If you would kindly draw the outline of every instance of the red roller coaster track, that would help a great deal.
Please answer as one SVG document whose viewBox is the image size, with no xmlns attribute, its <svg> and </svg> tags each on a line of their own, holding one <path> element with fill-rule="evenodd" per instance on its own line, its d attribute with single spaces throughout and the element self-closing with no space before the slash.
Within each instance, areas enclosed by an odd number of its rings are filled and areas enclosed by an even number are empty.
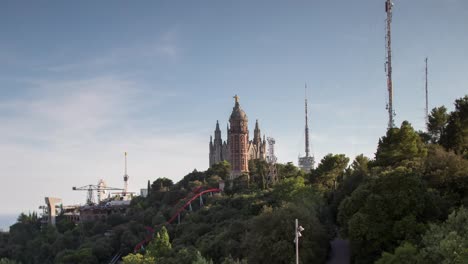
<svg viewBox="0 0 468 264">
<path fill-rule="evenodd" d="M 176 213 L 167 221 L 164 223 L 157 225 L 156 225 L 154 229 L 151 227 L 145 227 L 151 234 L 149 235 L 143 240 L 135 246 L 134 251 L 134 252 L 138 252 L 144 245 L 150 242 L 153 238 L 154 234 L 156 230 L 155 229 L 160 227 L 164 225 L 168 225 L 172 223 L 194 200 L 198 198 L 204 194 L 209 193 L 219 192 L 222 191 L 218 188 L 214 188 L 205 190 L 200 192 L 200 189 L 203 187 L 199 187 L 193 191 L 194 194 L 184 205 L 177 209 Z M 181 201 L 186 199 L 193 194 L 189 194 L 189 195 L 178 201 Z"/>
</svg>

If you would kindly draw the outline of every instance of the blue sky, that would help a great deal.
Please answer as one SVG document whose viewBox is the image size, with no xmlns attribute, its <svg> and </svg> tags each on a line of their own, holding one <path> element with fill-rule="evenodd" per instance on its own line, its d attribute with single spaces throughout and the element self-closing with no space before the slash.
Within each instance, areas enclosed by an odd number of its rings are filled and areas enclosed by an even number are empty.
<svg viewBox="0 0 468 264">
<path fill-rule="evenodd" d="M 72 192 L 71 187 L 97 183 L 101 177 L 111 186 L 122 187 L 123 151 L 129 151 L 130 188 L 136 191 L 158 177 L 168 177 L 176 181 L 193 169 L 206 170 L 208 163 L 208 142 L 218 119 L 225 139 L 225 127 L 233 105 L 233 95 L 239 95 L 241 105 L 249 117 L 251 130 L 257 118 L 263 133 L 276 139 L 277 156 L 281 162 L 294 161 L 303 151 L 303 114 L 304 82 L 308 84 L 311 144 L 317 160 L 329 153 L 344 153 L 352 158 L 360 153 L 373 157 L 378 139 L 385 133 L 387 123 L 384 63 L 384 0 L 360 0 L 356 1 L 320 0 L 314 1 L 119 1 L 3 1 L 0 5 L 0 151 L 3 190 L 0 195 L 1 213 L 7 214 L 36 209 L 46 195 L 61 197 L 66 204 L 83 203 L 86 193 Z M 468 92 L 468 2 L 464 0 L 395 0 L 393 31 L 395 107 L 397 124 L 407 119 L 418 129 L 424 129 L 424 57 L 429 56 L 430 107 L 445 105 L 452 109 L 453 101 Z"/>
</svg>

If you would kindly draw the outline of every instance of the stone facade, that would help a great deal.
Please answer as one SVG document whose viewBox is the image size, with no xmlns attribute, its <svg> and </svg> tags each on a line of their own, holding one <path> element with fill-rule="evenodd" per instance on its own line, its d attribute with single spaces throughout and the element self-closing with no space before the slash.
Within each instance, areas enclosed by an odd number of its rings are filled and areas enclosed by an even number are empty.
<svg viewBox="0 0 468 264">
<path fill-rule="evenodd" d="M 254 131 L 254 139 L 249 142 L 248 118 L 244 111 L 240 107 L 239 101 L 237 96 L 235 96 L 235 104 L 229 120 L 229 125 L 227 128 L 227 141 L 222 141 L 221 131 L 219 127 L 219 123 L 217 120 L 214 138 L 210 136 L 209 151 L 209 163 L 210 167 L 215 164 L 225 160 L 231 164 L 231 179 L 233 179 L 248 171 L 248 162 L 252 159 L 266 159 L 266 143 L 265 136 L 261 140 L 261 134 L 257 119 Z"/>
</svg>

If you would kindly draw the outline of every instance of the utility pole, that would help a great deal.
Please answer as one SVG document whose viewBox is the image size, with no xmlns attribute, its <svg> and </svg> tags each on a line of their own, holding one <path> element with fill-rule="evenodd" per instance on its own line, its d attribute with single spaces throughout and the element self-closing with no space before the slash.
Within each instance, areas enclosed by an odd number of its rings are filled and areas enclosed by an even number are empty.
<svg viewBox="0 0 468 264">
<path fill-rule="evenodd" d="M 305 230 L 303 227 L 298 225 L 298 219 L 295 219 L 295 238 L 294 243 L 295 241 L 296 259 L 296 264 L 299 264 L 299 238 L 302 237 L 301 232 Z"/>
<path fill-rule="evenodd" d="M 426 56 L 425 63 L 425 113 L 426 125 L 429 121 L 429 117 L 428 102 L 428 59 Z"/>
<path fill-rule="evenodd" d="M 387 15 L 386 24 L 386 57 L 385 70 L 387 74 L 387 83 L 388 97 L 389 95 L 387 108 L 389 117 L 388 125 L 388 129 L 393 128 L 394 126 L 394 116 L 395 114 L 393 108 L 393 91 L 392 74 L 391 55 L 392 57 L 391 46 L 391 32 L 392 12 L 393 4 L 390 0 L 386 0 L 385 5 L 385 10 Z"/>
<path fill-rule="evenodd" d="M 299 232 L 297 231 L 298 229 L 298 219 L 295 219 L 295 230 L 296 230 L 295 234 L 295 238 L 296 254 L 296 264 L 299 264 L 299 234 L 298 236 Z"/>
</svg>

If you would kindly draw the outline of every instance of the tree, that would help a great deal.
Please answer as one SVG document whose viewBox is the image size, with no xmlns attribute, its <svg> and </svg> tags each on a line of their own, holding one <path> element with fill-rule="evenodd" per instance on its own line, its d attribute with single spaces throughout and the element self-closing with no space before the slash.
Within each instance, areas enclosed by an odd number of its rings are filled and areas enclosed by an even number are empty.
<svg viewBox="0 0 468 264">
<path fill-rule="evenodd" d="M 195 170 L 185 176 L 184 177 L 184 178 L 177 183 L 177 187 L 182 188 L 189 189 L 189 183 L 196 180 L 204 183 L 207 176 L 207 172 L 203 172 Z"/>
<path fill-rule="evenodd" d="M 164 178 L 159 178 L 153 182 L 153 183 L 151 186 L 151 192 L 156 191 L 165 191 L 169 190 L 169 188 L 173 186 L 173 181 L 170 179 L 163 177 Z"/>
<path fill-rule="evenodd" d="M 136 254 L 130 254 L 124 257 L 123 258 L 125 264 L 142 264 L 157 263 L 162 260 L 166 257 L 171 253 L 172 246 L 169 240 L 169 235 L 166 228 L 163 226 L 159 232 L 157 233 L 155 238 L 150 242 L 146 248 L 146 253 L 143 255 L 138 253 Z"/>
<path fill-rule="evenodd" d="M 339 207 L 338 220 L 343 229 L 343 233 L 350 238 L 353 253 L 358 263 L 370 263 L 380 256 L 382 250 L 393 251 L 401 240 L 415 241 L 425 230 L 425 223 L 437 218 L 437 214 L 433 216 L 430 212 L 434 206 L 432 202 L 431 194 L 426 191 L 426 187 L 420 176 L 416 175 L 409 169 L 404 169 L 400 168 L 383 173 L 377 178 L 371 180 L 354 191 L 351 196 L 343 200 Z"/>
<path fill-rule="evenodd" d="M 60 264 L 67 264 L 84 263 L 88 263 L 92 264 L 95 263 L 97 264 L 98 262 L 97 258 L 92 254 L 92 249 L 90 248 L 80 248 L 82 249 L 74 250 L 67 250 L 63 251 L 59 254 L 57 256 L 55 260 L 55 263 Z"/>
<path fill-rule="evenodd" d="M 375 165 L 384 167 L 389 166 L 399 166 L 409 162 L 419 162 L 427 155 L 427 149 L 420 137 L 414 130 L 409 122 L 403 121 L 400 128 L 391 128 L 387 130 L 387 134 L 379 140 L 377 151 L 375 155 Z"/>
<path fill-rule="evenodd" d="M 444 148 L 438 145 L 434 145 L 429 147 L 428 155 L 425 161 L 424 170 L 424 178 L 430 187 L 438 190 L 448 201 L 450 205 L 459 205 L 463 200 L 468 198 L 468 160 L 463 158 L 455 153 L 446 151 Z"/>
<path fill-rule="evenodd" d="M 278 177 L 281 179 L 283 179 L 295 177 L 300 176 L 304 177 L 304 172 L 293 164 L 292 162 L 288 162 L 284 165 L 285 164 L 277 164 Z"/>
<path fill-rule="evenodd" d="M 312 175 L 310 181 L 317 184 L 323 186 L 328 189 L 335 189 L 338 181 L 342 180 L 343 175 L 346 168 L 349 162 L 349 158 L 342 154 L 329 154 L 323 157 L 316 169 L 312 171 Z"/>
<path fill-rule="evenodd" d="M 224 160 L 220 162 L 212 165 L 208 170 L 207 173 L 208 176 L 216 175 L 220 177 L 225 181 L 229 179 L 229 176 L 231 172 L 231 165 L 228 161 Z"/>
<path fill-rule="evenodd" d="M 294 237 L 294 219 L 298 218 L 301 224 L 305 229 L 302 233 L 301 242 L 301 246 L 304 250 L 300 251 L 302 263 L 320 263 L 325 262 L 327 253 L 327 243 L 323 243 L 328 240 L 328 236 L 324 227 L 320 222 L 317 216 L 314 208 L 310 208 L 304 204 L 296 204 L 288 203 L 279 208 L 271 210 L 267 210 L 252 219 L 243 247 L 247 254 L 247 263 L 257 263 L 261 264 L 270 263 L 290 263 L 294 256 L 294 243 L 291 242 Z"/>
<path fill-rule="evenodd" d="M 257 159 L 253 160 L 249 160 L 249 172 L 254 183 L 259 187 L 263 189 L 266 189 L 267 185 L 267 179 L 269 167 L 267 162 L 264 160 Z"/>
<path fill-rule="evenodd" d="M 12 260 L 5 258 L 1 258 L 0 260 L 0 264 L 19 264 L 19 263 L 13 260 Z"/>
<path fill-rule="evenodd" d="M 350 195 L 368 178 L 369 174 L 369 164 L 370 160 L 362 154 L 359 154 L 344 174 L 342 182 L 338 185 L 337 190 L 333 193 L 333 197 L 330 205 L 332 214 L 336 219 L 338 208 L 340 204 L 346 197 Z"/>
<path fill-rule="evenodd" d="M 456 153 L 465 157 L 468 158 L 468 94 L 466 96 L 455 101 L 455 110 L 450 114 L 446 128 L 443 132 L 441 139 L 441 144 L 447 149 L 452 150 Z"/>
<path fill-rule="evenodd" d="M 427 129 L 428 133 L 430 136 L 432 142 L 435 143 L 439 143 L 440 141 L 441 135 L 443 135 L 446 127 L 449 115 L 448 116 L 447 110 L 445 106 L 440 106 L 442 107 L 437 107 L 432 109 L 430 114 L 428 118 Z"/>
<path fill-rule="evenodd" d="M 299 192 L 305 188 L 304 178 L 300 177 L 295 177 L 297 178 L 288 178 L 276 184 L 274 189 L 273 192 L 274 197 L 279 201 L 292 201 Z"/>
<path fill-rule="evenodd" d="M 429 228 L 423 236 L 418 247 L 411 243 L 405 241 L 397 248 L 393 254 L 384 252 L 377 264 L 409 263 L 424 264 L 463 264 L 468 263 L 468 210 L 462 207 L 457 210 L 453 211 L 445 222 L 439 225 L 435 224 L 431 224 Z"/>
<path fill-rule="evenodd" d="M 353 173 L 368 174 L 369 170 L 368 166 L 370 161 L 370 159 L 362 154 L 356 156 L 354 161 L 352 162 L 351 167 Z"/>
<path fill-rule="evenodd" d="M 142 254 L 136 253 L 138 254 L 130 254 L 122 258 L 124 264 L 152 264 L 156 263 L 155 259 L 153 257 L 143 256 Z"/>
<path fill-rule="evenodd" d="M 213 261 L 212 260 L 208 260 L 204 258 L 203 257 L 200 253 L 201 252 L 197 252 L 196 260 L 191 263 L 194 264 L 213 264 Z"/>
<path fill-rule="evenodd" d="M 240 261 L 239 259 L 234 260 L 232 257 L 233 256 L 228 256 L 230 257 L 225 258 L 223 262 L 221 263 L 224 264 L 247 264 L 247 261 L 245 260 Z"/>
<path fill-rule="evenodd" d="M 446 222 L 441 225 L 430 225 L 429 229 L 422 238 L 422 244 L 421 255 L 425 261 L 424 263 L 457 264 L 468 263 L 468 210 L 462 207 L 450 214 Z"/>
<path fill-rule="evenodd" d="M 145 254 L 151 257 L 152 257 L 157 260 L 168 255 L 170 252 L 172 248 L 172 246 L 170 242 L 169 235 L 166 228 L 163 226 L 159 232 L 157 234 L 155 239 L 149 243 L 149 244 L 146 249 L 147 253 Z"/>
<path fill-rule="evenodd" d="M 110 259 L 114 251 L 113 246 L 112 248 L 110 239 L 106 237 L 104 237 L 97 239 L 92 245 L 92 252 L 95 257 L 101 262 L 105 262 Z"/>
<path fill-rule="evenodd" d="M 394 254 L 391 254 L 387 252 L 384 252 L 379 260 L 374 263 L 376 264 L 423 264 L 422 260 L 420 256 L 418 256 L 418 249 L 412 244 L 408 242 L 404 242 L 401 246 L 396 249 Z"/>
<path fill-rule="evenodd" d="M 59 233 L 64 233 L 69 230 L 73 230 L 71 229 L 75 228 L 76 224 L 64 216 L 58 216 L 56 220 L 56 227 Z"/>
<path fill-rule="evenodd" d="M 148 180 L 147 185 L 147 195 L 149 196 L 151 193 L 151 185 L 150 180 Z"/>
</svg>

